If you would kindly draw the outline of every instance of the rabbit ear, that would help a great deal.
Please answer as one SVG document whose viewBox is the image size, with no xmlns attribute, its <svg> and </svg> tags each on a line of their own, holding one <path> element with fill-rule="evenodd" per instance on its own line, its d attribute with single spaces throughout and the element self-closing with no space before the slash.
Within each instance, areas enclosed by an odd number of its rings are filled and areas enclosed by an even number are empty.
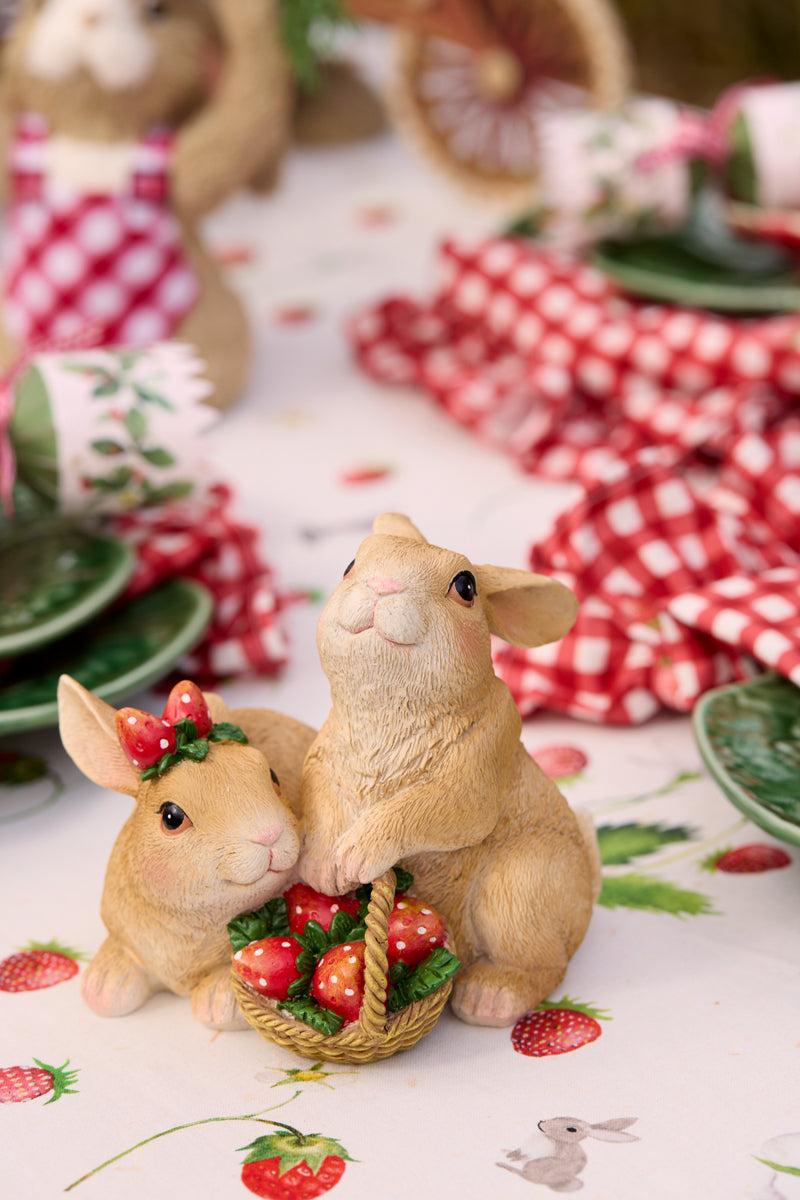
<svg viewBox="0 0 800 1200">
<path fill-rule="evenodd" d="M 636 1122 L 637 1118 L 615 1118 L 591 1125 L 588 1130 L 589 1136 L 599 1140 L 611 1142 L 627 1142 L 640 1140 L 637 1136 L 621 1131 Z"/>
<path fill-rule="evenodd" d="M 219 694 L 212 692 L 204 692 L 203 696 L 208 706 L 213 723 L 221 723 L 230 721 L 230 711 L 225 701 Z"/>
<path fill-rule="evenodd" d="M 91 781 L 109 789 L 133 796 L 138 793 L 139 778 L 118 742 L 115 722 L 116 710 L 90 692 L 68 675 L 61 675 L 58 687 L 59 724 L 62 741 L 67 752 L 79 768 Z"/>
<path fill-rule="evenodd" d="M 373 524 L 373 534 L 396 536 L 427 544 L 427 540 L 414 525 L 406 515 L 397 513 L 384 513 L 376 518 Z"/>
<path fill-rule="evenodd" d="M 483 593 L 491 632 L 509 643 L 523 647 L 530 648 L 558 640 L 571 629 L 577 614 L 577 599 L 566 586 L 553 579 L 520 570 L 485 565 L 475 568 L 479 593 Z"/>
</svg>

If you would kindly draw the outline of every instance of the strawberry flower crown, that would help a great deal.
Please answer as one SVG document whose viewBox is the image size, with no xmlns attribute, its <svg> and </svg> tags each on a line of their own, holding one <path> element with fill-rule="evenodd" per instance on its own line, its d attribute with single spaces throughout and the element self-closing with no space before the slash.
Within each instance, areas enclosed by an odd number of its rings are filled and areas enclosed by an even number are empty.
<svg viewBox="0 0 800 1200">
<path fill-rule="evenodd" d="M 203 761 L 209 752 L 211 743 L 229 741 L 247 744 L 248 738 L 239 726 L 229 722 L 213 722 L 208 706 L 198 685 L 185 679 L 171 690 L 161 717 L 130 707 L 118 710 L 115 720 L 117 737 L 123 752 L 139 773 L 142 781 L 159 777 L 182 760 Z"/>
</svg>

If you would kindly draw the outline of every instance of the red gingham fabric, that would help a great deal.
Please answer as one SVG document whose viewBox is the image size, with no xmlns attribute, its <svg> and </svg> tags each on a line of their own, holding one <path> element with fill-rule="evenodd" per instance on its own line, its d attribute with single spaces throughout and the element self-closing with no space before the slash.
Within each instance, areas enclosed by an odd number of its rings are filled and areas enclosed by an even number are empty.
<svg viewBox="0 0 800 1200">
<path fill-rule="evenodd" d="M 200 284 L 183 257 L 178 223 L 167 206 L 172 139 L 167 131 L 153 131 L 137 145 L 129 187 L 117 194 L 82 194 L 46 178 L 48 130 L 38 117 L 29 114 L 19 122 L 10 152 L 11 202 L 7 219 L 7 243 L 4 270 L 4 316 L 9 334 L 24 345 L 36 340 L 72 336 L 88 325 L 103 325 L 107 345 L 142 345 L 169 338 L 197 300 Z"/>
<path fill-rule="evenodd" d="M 732 319 L 696 309 L 650 304 L 625 296 L 600 272 L 578 260 L 515 240 L 496 238 L 472 248 L 451 242 L 442 248 L 442 284 L 431 305 L 394 297 L 355 317 L 349 330 L 357 360 L 376 379 L 420 386 L 451 416 L 514 458 L 524 470 L 584 484 L 585 497 L 560 518 L 550 536 L 532 549 L 531 568 L 563 579 L 582 600 L 575 628 L 563 641 L 530 652 L 498 643 L 494 661 L 525 715 L 545 706 L 592 720 L 637 724 L 663 707 L 687 712 L 705 689 L 750 674 L 762 663 L 800 680 L 800 420 L 789 415 L 800 388 L 800 315 Z M 710 490 L 697 484 L 699 466 L 717 480 Z"/>
<path fill-rule="evenodd" d="M 257 530 L 238 521 L 230 511 L 231 491 L 221 483 L 210 488 L 205 501 L 198 504 L 177 504 L 151 509 L 139 509 L 113 519 L 113 532 L 135 549 L 139 561 L 126 595 L 135 596 L 178 574 L 194 579 L 209 588 L 214 601 L 213 620 L 203 640 L 182 663 L 180 669 L 205 686 L 225 677 L 246 673 L 273 674 L 287 661 L 287 644 L 278 617 L 287 600 L 277 595 L 272 569 L 261 559 Z"/>
</svg>

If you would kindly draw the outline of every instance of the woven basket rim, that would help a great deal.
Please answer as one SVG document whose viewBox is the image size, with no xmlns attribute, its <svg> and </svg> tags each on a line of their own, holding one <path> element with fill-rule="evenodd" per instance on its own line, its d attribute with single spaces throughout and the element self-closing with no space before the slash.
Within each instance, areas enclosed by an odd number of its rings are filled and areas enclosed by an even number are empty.
<svg viewBox="0 0 800 1200">
<path fill-rule="evenodd" d="M 374 881 L 366 919 L 365 994 L 358 1020 L 346 1023 L 333 1034 L 325 1034 L 288 1013 L 279 1011 L 282 1001 L 259 994 L 232 969 L 231 975 L 234 993 L 245 1020 L 268 1038 L 271 1032 L 285 1040 L 302 1042 L 304 1047 L 366 1049 L 382 1044 L 407 1030 L 410 1036 L 415 1025 L 420 1025 L 418 1038 L 425 1033 L 424 1023 L 432 1013 L 434 1021 L 446 1003 L 452 989 L 453 979 L 449 978 L 431 993 L 395 1012 L 387 1011 L 385 998 L 388 988 L 388 917 L 395 896 L 396 875 L 391 869 Z M 448 930 L 444 948 L 456 953 Z"/>
</svg>

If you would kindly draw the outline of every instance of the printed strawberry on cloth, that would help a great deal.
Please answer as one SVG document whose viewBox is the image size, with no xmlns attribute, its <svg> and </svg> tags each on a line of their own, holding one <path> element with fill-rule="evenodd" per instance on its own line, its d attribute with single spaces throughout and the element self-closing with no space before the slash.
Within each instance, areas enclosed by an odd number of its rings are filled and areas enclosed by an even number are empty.
<svg viewBox="0 0 800 1200">
<path fill-rule="evenodd" d="M 791 415 L 800 387 L 800 316 L 724 317 L 701 310 L 646 303 L 623 295 L 604 275 L 577 258 L 512 239 L 490 239 L 473 247 L 448 241 L 441 251 L 442 283 L 430 305 L 394 297 L 355 317 L 349 333 L 362 369 L 383 382 L 418 385 L 446 412 L 531 473 L 582 483 L 586 494 L 531 551 L 532 568 L 555 574 L 573 587 L 582 602 L 576 626 L 563 642 L 531 651 L 499 647 L 495 661 L 525 715 L 543 706 L 592 720 L 638 724 L 663 707 L 688 712 L 701 692 L 769 665 L 800 684 L 800 551 L 796 529 L 800 506 L 800 423 Z"/>
</svg>

